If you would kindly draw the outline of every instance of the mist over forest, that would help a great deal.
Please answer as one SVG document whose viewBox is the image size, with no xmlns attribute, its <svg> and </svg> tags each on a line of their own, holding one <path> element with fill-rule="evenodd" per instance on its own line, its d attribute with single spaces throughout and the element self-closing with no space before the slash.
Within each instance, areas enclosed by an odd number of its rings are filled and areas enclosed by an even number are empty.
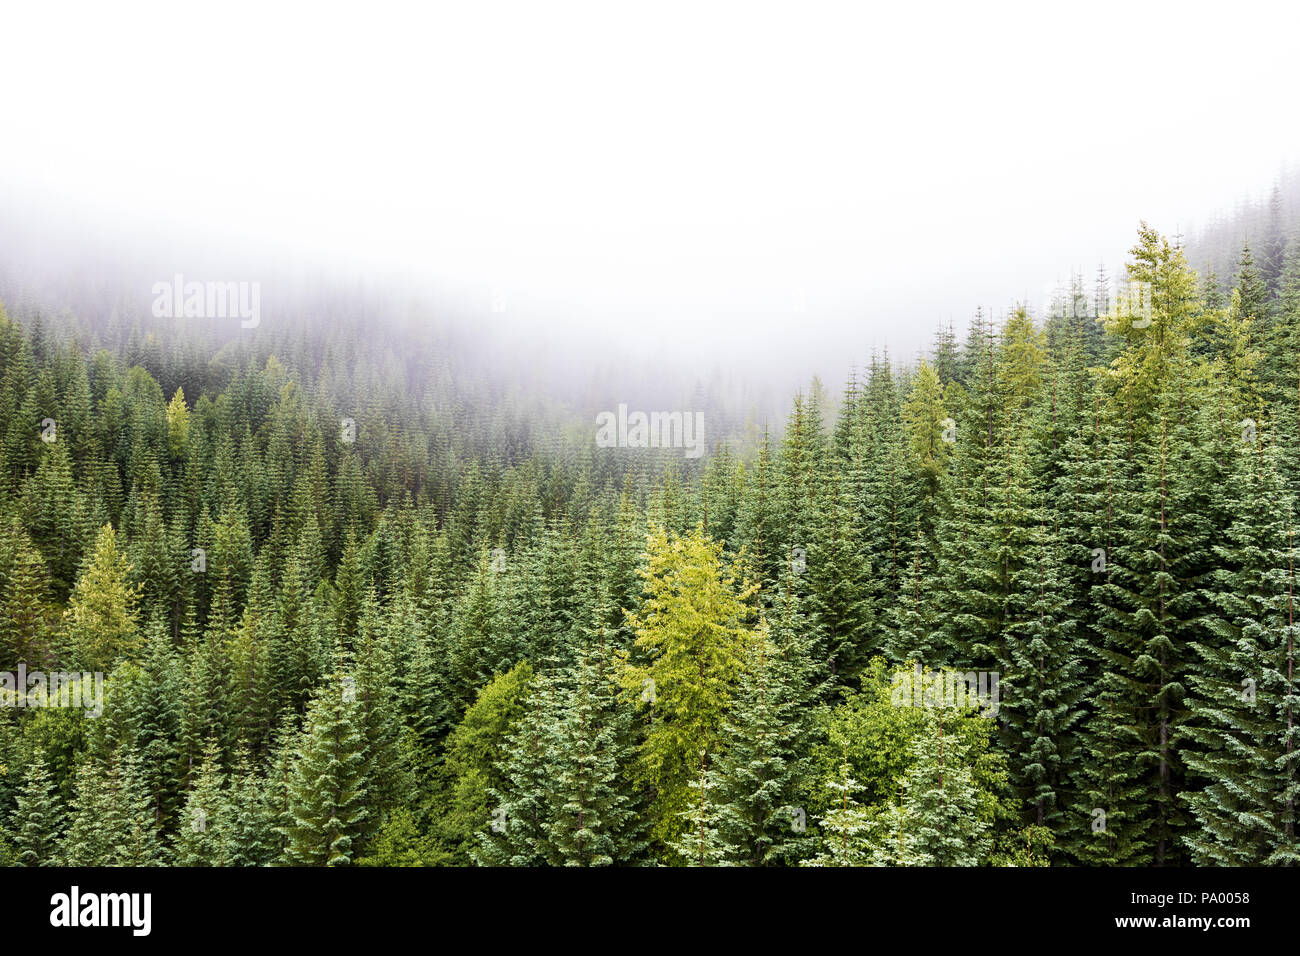
<svg viewBox="0 0 1300 956">
<path fill-rule="evenodd" d="M 817 381 L 831 386 L 825 400 L 834 404 L 836 387 L 853 369 L 884 359 L 903 372 L 924 355 L 933 361 L 934 337 L 950 331 L 960 340 L 980 314 L 1002 318 L 1022 304 L 1040 324 L 1067 311 L 1104 315 L 1126 281 L 1122 254 L 1108 262 L 1059 264 L 1034 290 L 1009 290 L 996 302 L 970 302 L 965 314 L 926 317 L 909 308 L 897 323 L 866 302 L 860 321 L 816 313 L 805 292 L 784 304 L 785 315 L 753 322 L 741 338 L 728 331 L 710 332 L 707 322 L 685 333 L 675 324 L 613 314 L 586 319 L 513 299 L 501 289 L 444 287 L 411 270 L 365 270 L 343 259 L 307 259 L 285 246 L 217 243 L 202 234 L 151 232 L 136 225 L 117 230 L 83 212 L 34 204 L 14 199 L 2 216 L 8 227 L 0 241 L 0 298 L 14 315 L 37 318 L 80 332 L 88 349 L 98 335 L 122 335 L 125 330 L 192 338 L 195 348 L 215 353 L 273 335 L 303 335 L 315 323 L 370 332 L 410 364 L 418 354 L 453 361 L 464 374 L 544 405 L 561 402 L 567 415 L 587 419 L 622 400 L 641 408 L 709 408 L 710 439 L 751 443 L 763 426 L 781 432 L 788 395 Z M 1253 245 L 1267 283 L 1278 284 L 1286 239 L 1300 224 L 1300 176 L 1283 166 L 1271 187 L 1255 195 L 1243 190 L 1234 207 L 1190 212 L 1182 221 L 1207 223 L 1203 228 L 1169 233 L 1186 247 L 1187 260 L 1214 284 L 1230 284 L 1243 246 Z M 150 313 L 153 282 L 179 274 L 194 279 L 257 277 L 268 321 L 280 329 L 248 330 L 233 322 L 155 320 Z M 422 381 L 418 365 L 408 366 L 415 381 Z"/>
</svg>

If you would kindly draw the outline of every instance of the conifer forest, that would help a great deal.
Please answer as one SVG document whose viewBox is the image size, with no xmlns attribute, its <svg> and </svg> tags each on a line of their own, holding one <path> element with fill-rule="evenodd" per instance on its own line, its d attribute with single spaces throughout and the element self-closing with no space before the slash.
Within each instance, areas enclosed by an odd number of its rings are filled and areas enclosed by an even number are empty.
<svg viewBox="0 0 1300 956">
<path fill-rule="evenodd" d="M 1166 0 L 900 5 L 843 2 L 396 0 L 338 9 L 292 1 L 0 3 L 0 909 L 17 947 L 72 929 L 167 939 L 233 938 L 352 949 L 402 930 L 448 946 L 450 926 L 632 945 L 695 947 L 698 917 L 737 950 L 742 929 L 905 925 L 925 943 L 987 934 L 1035 943 L 1133 927 L 1222 931 L 1289 922 L 1285 867 L 1300 865 L 1300 129 L 1294 121 L 1297 14 L 1270 0 L 1193 10 Z M 651 917 L 649 901 L 682 906 L 684 921 Z"/>
<path fill-rule="evenodd" d="M 833 390 L 813 380 L 778 423 L 740 422 L 696 459 L 673 447 L 637 447 L 637 417 L 625 412 L 626 447 L 600 447 L 595 426 L 460 373 L 454 346 L 430 336 L 378 341 L 344 311 L 319 328 L 293 326 L 224 342 L 150 316 L 94 324 L 14 302 L 0 319 L 0 658 L 10 663 L 0 720 L 0 856 L 9 866 L 588 866 L 1290 865 L 1300 852 L 1297 828 L 1296 509 L 1300 468 L 1300 233 L 1241 249 L 1230 276 L 1195 270 L 1179 242 L 1142 225 L 1119 283 L 1074 281 L 1041 319 L 1022 308 L 975 315 L 962 337 L 943 327 L 915 363 L 880 354 Z M 15 686 L 19 668 L 52 680 Z"/>
</svg>

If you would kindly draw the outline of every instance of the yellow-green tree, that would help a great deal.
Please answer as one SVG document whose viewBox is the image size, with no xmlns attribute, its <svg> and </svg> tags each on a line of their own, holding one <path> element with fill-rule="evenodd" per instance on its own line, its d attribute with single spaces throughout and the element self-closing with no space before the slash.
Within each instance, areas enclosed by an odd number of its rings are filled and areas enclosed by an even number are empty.
<svg viewBox="0 0 1300 956">
<path fill-rule="evenodd" d="M 944 403 L 944 390 L 936 369 L 922 358 L 910 393 L 902 409 L 902 415 L 912 453 L 917 467 L 926 484 L 927 491 L 932 494 L 937 490 L 938 481 L 945 469 L 951 440 L 945 440 L 945 430 L 953 425 Z"/>
<path fill-rule="evenodd" d="M 131 655 L 142 646 L 137 627 L 136 605 L 139 595 L 139 587 L 130 583 L 131 566 L 124 553 L 118 549 L 116 533 L 110 524 L 105 524 L 98 534 L 94 550 L 76 583 L 65 615 L 71 646 L 78 664 L 90 670 L 106 670 L 117 660 Z"/>
<path fill-rule="evenodd" d="M 188 448 L 189 422 L 189 412 L 185 399 L 183 388 L 178 387 L 172 399 L 167 408 L 166 415 L 168 431 L 168 444 L 171 455 L 176 458 L 183 458 Z"/>
<path fill-rule="evenodd" d="M 1021 409 L 1032 403 L 1040 391 L 1048 364 L 1046 333 L 1037 327 L 1024 306 L 1016 309 L 1007 320 L 1002 331 L 1002 340 L 997 368 L 998 386 L 1010 409 Z"/>
<path fill-rule="evenodd" d="M 655 527 L 648 536 L 647 565 L 642 572 L 645 597 L 639 612 L 628 619 L 635 635 L 635 652 L 623 675 L 623 684 L 650 712 L 650 724 L 641 747 L 641 767 L 655 793 L 652 835 L 667 847 L 678 841 L 692 792 L 690 786 L 701 763 L 701 755 L 719 751 L 723 726 L 735 684 L 743 666 L 751 609 L 746 602 L 758 588 L 746 580 L 740 564 L 724 565 L 719 544 L 710 540 L 699 525 L 689 535 L 678 537 Z"/>
<path fill-rule="evenodd" d="M 1161 391 L 1189 375 L 1191 363 L 1190 346 L 1197 331 L 1214 318 L 1202 306 L 1198 277 L 1188 266 L 1184 252 L 1144 222 L 1139 229 L 1139 240 L 1130 251 L 1131 260 L 1127 268 L 1129 287 L 1121 292 L 1113 312 L 1104 318 L 1107 331 L 1124 339 L 1125 347 L 1111 365 L 1110 374 L 1115 384 L 1118 404 L 1135 415 L 1150 409 Z"/>
</svg>

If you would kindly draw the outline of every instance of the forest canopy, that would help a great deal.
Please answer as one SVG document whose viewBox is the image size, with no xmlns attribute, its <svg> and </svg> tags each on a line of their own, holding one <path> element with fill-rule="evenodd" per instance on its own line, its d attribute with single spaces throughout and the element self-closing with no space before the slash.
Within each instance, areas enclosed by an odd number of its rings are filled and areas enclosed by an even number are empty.
<svg viewBox="0 0 1300 956">
<path fill-rule="evenodd" d="M 819 381 L 793 397 L 783 427 L 766 427 L 712 395 L 683 410 L 707 422 L 705 455 L 596 442 L 597 423 L 465 367 L 453 337 L 425 332 L 387 341 L 344 304 L 303 324 L 209 331 L 146 316 L 91 323 L 26 302 L 0 314 L 0 672 L 68 676 L 73 707 L 14 677 L 0 692 L 0 863 L 11 865 L 1283 865 L 1296 863 L 1295 509 L 1300 487 L 1300 238 L 1239 252 L 1230 282 L 1193 270 L 1182 245 L 1143 224 L 1117 290 L 1076 280 L 1046 314 L 978 312 L 961 339 L 948 327 L 914 364 L 878 355 L 832 395 Z"/>
</svg>

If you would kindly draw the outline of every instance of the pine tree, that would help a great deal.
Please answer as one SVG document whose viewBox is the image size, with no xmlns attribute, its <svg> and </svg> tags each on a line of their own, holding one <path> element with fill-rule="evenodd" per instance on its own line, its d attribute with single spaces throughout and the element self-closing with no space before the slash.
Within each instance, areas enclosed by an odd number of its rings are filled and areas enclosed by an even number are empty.
<svg viewBox="0 0 1300 956">
<path fill-rule="evenodd" d="M 788 562 L 788 547 L 783 544 L 770 441 L 766 429 L 752 465 L 744 474 L 744 490 L 738 510 L 736 533 L 736 550 L 744 549 L 752 564 L 755 576 L 764 592 L 772 588 L 781 576 L 783 562 Z M 632 597 L 630 591 L 624 590 L 625 595 Z"/>
<path fill-rule="evenodd" d="M 737 578 L 742 569 L 722 567 L 720 546 L 705 538 L 699 528 L 683 539 L 656 530 L 650 537 L 648 563 L 644 575 L 647 594 L 634 623 L 636 653 L 621 679 L 628 691 L 641 697 L 650 688 L 655 717 L 641 746 L 641 765 L 656 793 L 654 836 L 670 846 L 678 836 L 698 753 L 720 750 L 721 727 L 742 665 L 749 608 L 743 603 L 755 594 L 755 586 Z"/>
<path fill-rule="evenodd" d="M 18 523 L 0 527 L 0 660 L 9 666 L 22 662 L 35 664 L 46 660 L 51 650 L 49 628 L 50 612 L 48 608 L 49 581 L 44 562 Z"/>
<path fill-rule="evenodd" d="M 137 588 L 129 583 L 131 568 L 125 556 L 118 550 L 116 534 L 111 525 L 105 525 L 100 531 L 93 551 L 73 590 L 66 616 L 72 646 L 78 662 L 88 670 L 106 670 L 121 657 L 134 654 L 143 645 L 138 636 L 136 614 Z"/>
<path fill-rule="evenodd" d="M 791 860 L 801 851 L 804 837 L 795 825 L 807 770 L 800 744 L 810 730 L 808 672 L 812 667 L 802 640 L 778 647 L 765 619 L 760 622 L 747 647 L 745 664 L 724 729 L 724 746 L 712 777 L 723 806 L 719 826 L 731 864 L 762 865 Z"/>
<path fill-rule="evenodd" d="M 89 760 L 82 763 L 76 771 L 76 792 L 71 809 L 71 821 L 61 849 L 61 857 L 69 866 L 156 866 L 168 863 L 168 855 L 155 823 L 151 802 L 141 771 L 141 763 L 137 754 L 127 747 L 120 747 L 113 755 L 107 768 Z"/>
<path fill-rule="evenodd" d="M 435 831 L 454 860 L 466 862 L 477 845 L 476 833 L 490 820 L 495 809 L 490 794 L 505 787 L 504 773 L 498 766 L 514 728 L 525 712 L 534 671 L 526 660 L 505 673 L 497 675 L 482 689 L 458 726 L 447 737 L 444 760 L 434 781 L 438 798 L 434 808 L 436 819 Z"/>
<path fill-rule="evenodd" d="M 351 864 L 357 851 L 357 842 L 366 829 L 366 755 L 352 678 L 338 671 L 322 684 L 308 711 L 307 724 L 289 784 L 289 813 L 293 821 L 287 826 L 287 861 L 296 866 L 338 866 Z"/>
<path fill-rule="evenodd" d="M 706 751 L 700 754 L 700 768 L 696 777 L 688 783 L 694 794 L 689 803 L 689 808 L 681 813 L 683 824 L 680 835 L 670 844 L 682 862 L 690 866 L 729 866 L 738 854 L 737 847 L 726 842 L 720 832 L 725 806 L 721 804 L 714 775 L 709 768 L 709 758 Z"/>
<path fill-rule="evenodd" d="M 838 867 L 871 865 L 872 859 L 869 837 L 872 827 L 872 817 L 856 800 L 856 794 L 860 789 L 858 782 L 851 777 L 847 753 L 840 765 L 839 777 L 827 781 L 826 786 L 836 798 L 835 807 L 818 820 L 822 832 L 821 851 L 816 855 L 801 862 L 802 866 L 821 867 L 834 866 Z"/>
<path fill-rule="evenodd" d="M 32 867 L 59 865 L 59 842 L 63 821 L 63 816 L 56 787 L 48 768 L 45 750 L 38 747 L 32 754 L 23 775 L 22 787 L 17 796 L 16 807 L 10 824 L 18 865 Z"/>
<path fill-rule="evenodd" d="M 124 748 L 117 753 L 111 773 L 116 779 L 115 797 L 118 801 L 112 818 L 120 823 L 115 838 L 112 865 L 137 867 L 168 865 L 171 861 L 157 825 L 152 800 L 144 777 L 142 761 L 134 749 Z"/>
<path fill-rule="evenodd" d="M 825 662 L 831 675 L 843 683 L 851 682 L 870 656 L 872 632 L 869 606 L 864 597 L 864 582 L 871 577 L 870 559 L 864 555 L 861 523 L 828 452 L 816 511 L 810 522 L 812 532 L 804 562 L 807 573 L 808 598 L 805 606 L 812 626 L 816 657 Z"/>
<path fill-rule="evenodd" d="M 943 722 L 939 720 L 936 733 L 923 734 L 915 739 L 912 748 L 914 763 L 902 782 L 902 796 L 896 808 L 872 828 L 873 861 L 909 866 L 975 866 L 984 863 L 992 847 L 989 823 L 980 813 L 980 795 L 959 736 L 944 734 Z"/>
<path fill-rule="evenodd" d="M 223 806 L 222 855 L 228 866 L 267 866 L 276 862 L 277 835 L 274 831 L 274 820 L 268 812 L 269 781 L 262 779 L 253 768 L 246 754 L 240 753 L 229 775 L 229 786 Z"/>
<path fill-rule="evenodd" d="M 628 783 L 634 754 L 631 738 L 631 708 L 618 687 L 617 658 L 601 619 L 601 603 L 597 603 L 595 624 L 587 629 L 565 689 L 561 692 L 555 721 L 544 736 L 551 782 L 546 826 L 548 857 L 554 865 L 604 865 L 632 863 L 643 848 L 636 798 Z"/>
<path fill-rule="evenodd" d="M 390 634 L 379 619 L 376 594 L 370 589 L 362 605 L 357 663 L 353 671 L 357 709 L 357 725 L 362 737 L 366 761 L 364 838 L 370 838 L 378 831 L 390 809 L 408 802 L 413 790 L 410 768 L 403 749 L 392 692 L 398 681 L 393 649 L 389 645 Z"/>
<path fill-rule="evenodd" d="M 1258 437 L 1235 456 L 1237 466 L 1228 491 L 1236 517 L 1222 544 L 1215 548 L 1223 563 L 1214 575 L 1206 639 L 1193 645 L 1202 662 L 1189 678 L 1191 716 L 1183 732 L 1196 746 L 1186 751 L 1186 763 L 1199 785 L 1189 787 L 1182 796 L 1200 825 L 1183 838 L 1196 864 L 1238 866 L 1270 864 L 1294 865 L 1297 861 L 1296 800 L 1300 787 L 1294 719 L 1300 700 L 1295 674 L 1295 546 L 1292 510 L 1281 491 L 1274 452 Z"/>
<path fill-rule="evenodd" d="M 555 725 L 557 682 L 553 667 L 533 673 L 522 712 L 512 725 L 496 768 L 502 783 L 486 788 L 489 818 L 475 836 L 476 844 L 470 851 L 473 862 L 480 866 L 540 866 L 546 863 L 548 800 L 550 769 L 547 753 L 549 729 Z"/>
<path fill-rule="evenodd" d="M 205 748 L 202 762 L 193 787 L 188 793 L 177 834 L 175 853 L 177 866 L 226 866 L 227 831 L 235 822 L 225 794 L 226 778 L 220 767 L 217 741 L 210 739 Z"/>
<path fill-rule="evenodd" d="M 75 795 L 71 803 L 68 829 L 59 854 L 68 866 L 112 866 L 115 847 L 122 825 L 116 798 L 117 781 L 95 762 L 86 759 L 76 768 Z"/>
<path fill-rule="evenodd" d="M 1049 827 L 1063 826 L 1061 812 L 1069 803 L 1067 770 L 1072 760 L 1072 743 L 1082 712 L 1079 703 L 1082 696 L 1080 649 L 1074 638 L 1075 623 L 1066 616 L 1064 585 L 1060 573 L 1060 550 L 1046 523 L 1046 514 L 1042 513 L 1036 534 L 1022 543 L 1024 564 L 1013 572 L 1003 643 L 1006 656 L 1000 677 L 1001 713 L 1007 752 L 1018 756 L 1013 765 L 1014 781 L 1034 824 Z"/>
</svg>

